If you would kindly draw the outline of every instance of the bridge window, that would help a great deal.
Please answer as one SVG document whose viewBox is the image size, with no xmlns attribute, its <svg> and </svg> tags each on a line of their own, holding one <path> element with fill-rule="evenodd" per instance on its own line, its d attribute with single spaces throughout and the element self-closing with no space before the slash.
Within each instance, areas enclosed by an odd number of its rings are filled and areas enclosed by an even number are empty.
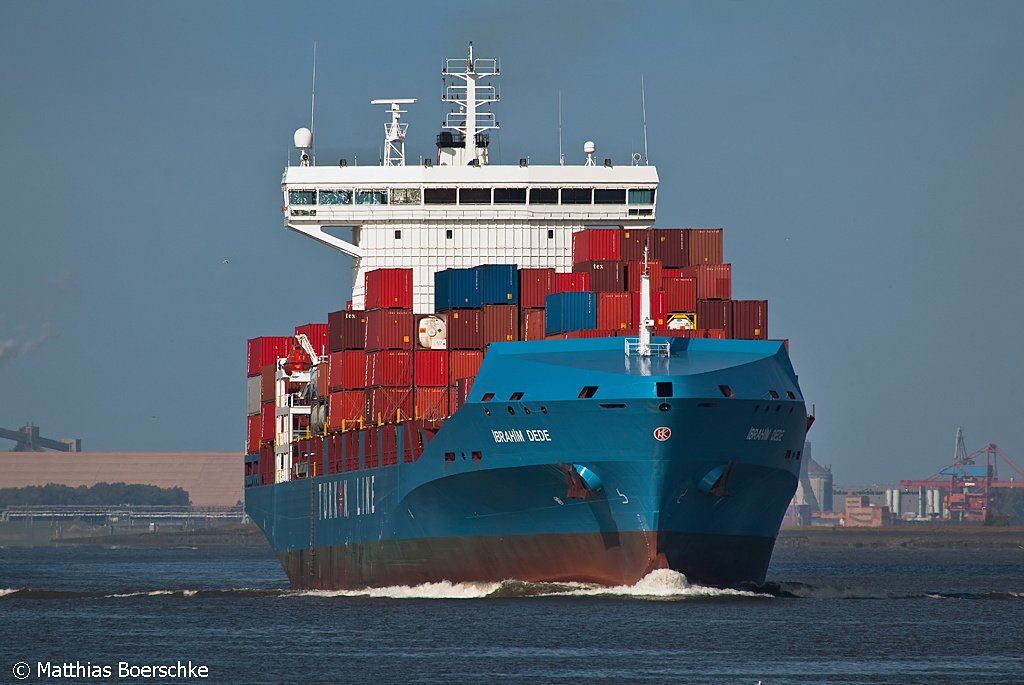
<svg viewBox="0 0 1024 685">
<path fill-rule="evenodd" d="M 525 204 L 527 200 L 527 192 L 526 188 L 494 188 L 494 204 Z"/>
<path fill-rule="evenodd" d="M 456 204 L 457 188 L 424 188 L 423 192 L 424 204 Z"/>
<path fill-rule="evenodd" d="M 655 193 L 654 189 L 630 189 L 628 193 L 629 204 L 654 204 Z"/>
<path fill-rule="evenodd" d="M 309 190 L 293 190 L 289 192 L 289 204 L 296 205 L 311 205 L 315 203 L 315 191 Z"/>
<path fill-rule="evenodd" d="M 626 204 L 626 189 L 595 189 L 594 194 L 594 204 Z"/>
<path fill-rule="evenodd" d="M 356 205 L 384 205 L 388 204 L 388 196 L 386 190 L 361 190 L 356 192 Z"/>
<path fill-rule="evenodd" d="M 319 190 L 319 204 L 324 205 L 348 205 L 352 204 L 353 194 L 351 190 Z"/>
<path fill-rule="evenodd" d="M 563 188 L 561 191 L 561 204 L 592 204 L 592 189 L 588 188 Z"/>
<path fill-rule="evenodd" d="M 459 200 L 460 204 L 491 204 L 491 188 L 461 188 L 459 191 Z"/>
<path fill-rule="evenodd" d="M 392 188 L 390 191 L 391 204 L 395 204 L 416 205 L 420 204 L 421 198 L 421 192 L 419 188 Z"/>
<path fill-rule="evenodd" d="M 531 188 L 529 194 L 529 200 L 530 204 L 558 204 L 558 189 L 554 188 Z"/>
</svg>

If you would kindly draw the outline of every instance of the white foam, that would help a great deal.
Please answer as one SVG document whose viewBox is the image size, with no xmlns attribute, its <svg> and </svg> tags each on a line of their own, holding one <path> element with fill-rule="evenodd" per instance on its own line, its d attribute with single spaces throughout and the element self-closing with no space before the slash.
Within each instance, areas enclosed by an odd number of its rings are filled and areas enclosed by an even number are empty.
<svg viewBox="0 0 1024 685">
<path fill-rule="evenodd" d="M 17 593 L 20 590 L 17 588 L 0 588 L 0 597 L 2 597 L 11 594 Z"/>
<path fill-rule="evenodd" d="M 477 599 L 494 595 L 530 597 L 557 596 L 620 596 L 641 599 L 676 599 L 710 597 L 754 597 L 763 598 L 772 596 L 755 592 L 691 585 L 683 574 L 669 569 L 659 569 L 652 572 L 633 585 L 611 586 L 575 582 L 553 583 L 525 583 L 521 581 L 508 580 L 500 582 L 467 582 L 453 583 L 446 581 L 409 586 L 395 586 L 354 590 L 313 590 L 287 593 L 286 596 L 339 597 L 366 597 L 400 599 Z"/>
</svg>

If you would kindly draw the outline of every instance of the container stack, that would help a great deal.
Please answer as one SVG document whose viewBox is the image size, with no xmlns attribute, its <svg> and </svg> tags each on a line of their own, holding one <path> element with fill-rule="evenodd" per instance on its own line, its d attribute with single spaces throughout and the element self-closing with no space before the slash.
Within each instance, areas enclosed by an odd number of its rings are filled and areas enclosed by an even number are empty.
<svg viewBox="0 0 1024 685">
<path fill-rule="evenodd" d="M 733 300 L 731 265 L 723 262 L 721 228 L 632 229 L 602 228 L 581 230 L 573 235 L 572 273 L 558 273 L 552 268 L 519 268 L 512 264 L 489 264 L 434 273 L 435 314 L 413 315 L 413 269 L 378 269 L 365 274 L 366 311 L 346 309 L 329 313 L 327 323 L 297 326 L 294 334 L 304 333 L 326 362 L 313 371 L 318 401 L 326 407 L 325 431 L 341 439 L 349 430 L 416 419 L 425 426 L 438 425 L 464 404 L 489 346 L 494 343 L 551 339 L 636 336 L 640 321 L 640 290 L 647 247 L 652 313 L 656 335 L 684 337 L 767 339 L 767 302 L 763 300 Z M 290 354 L 292 337 L 252 338 L 248 346 L 247 452 L 272 450 L 275 431 L 275 380 L 277 360 Z M 380 446 L 381 458 L 394 458 L 386 444 Z"/>
</svg>

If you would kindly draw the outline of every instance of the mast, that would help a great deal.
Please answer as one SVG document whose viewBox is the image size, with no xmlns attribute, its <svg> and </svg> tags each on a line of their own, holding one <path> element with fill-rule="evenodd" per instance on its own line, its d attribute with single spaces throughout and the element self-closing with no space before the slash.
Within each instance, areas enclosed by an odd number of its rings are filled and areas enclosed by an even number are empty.
<svg viewBox="0 0 1024 685">
<path fill-rule="evenodd" d="M 648 246 L 644 247 L 644 268 L 640 284 L 640 306 L 639 337 L 637 351 L 638 356 L 651 356 L 651 345 L 652 331 L 654 323 L 651 317 L 650 286 L 648 259 Z"/>
<path fill-rule="evenodd" d="M 466 59 L 447 58 L 442 72 L 445 88 L 442 101 L 457 105 L 457 110 L 447 113 L 443 128 L 453 130 L 462 135 L 460 140 L 444 132 L 438 137 L 439 161 L 444 164 L 461 165 L 484 165 L 488 163 L 487 151 L 489 139 L 485 132 L 499 128 L 493 112 L 480 110 L 482 106 L 501 100 L 494 85 L 488 83 L 479 83 L 480 79 L 499 75 L 500 71 L 495 58 L 476 58 L 470 41 Z"/>
</svg>

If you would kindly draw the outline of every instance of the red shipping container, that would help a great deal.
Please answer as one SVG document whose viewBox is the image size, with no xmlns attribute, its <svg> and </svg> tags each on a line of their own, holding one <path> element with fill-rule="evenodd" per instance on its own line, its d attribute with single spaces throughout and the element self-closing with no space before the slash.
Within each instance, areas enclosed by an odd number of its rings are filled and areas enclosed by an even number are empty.
<svg viewBox="0 0 1024 685">
<path fill-rule="evenodd" d="M 328 313 L 328 352 L 334 352 L 352 349 L 363 349 L 365 342 L 366 312 L 362 310 L 342 310 Z"/>
<path fill-rule="evenodd" d="M 324 357 L 317 370 L 317 397 L 326 397 L 329 391 L 329 357 Z"/>
<path fill-rule="evenodd" d="M 413 270 L 409 268 L 383 268 L 369 271 L 365 273 L 365 306 L 366 310 L 379 309 L 411 309 L 413 305 Z"/>
<path fill-rule="evenodd" d="M 668 312 L 692 312 L 696 310 L 697 290 L 697 283 L 696 278 L 663 278 L 662 289 L 666 295 L 666 304 Z"/>
<path fill-rule="evenodd" d="M 543 308 L 545 304 L 545 297 L 555 291 L 555 270 L 551 268 L 528 268 L 519 270 L 520 284 L 519 306 L 524 309 Z"/>
<path fill-rule="evenodd" d="M 409 309 L 377 309 L 366 312 L 366 337 L 365 350 L 370 351 L 390 349 L 412 350 L 414 326 L 413 321 L 413 312 Z"/>
<path fill-rule="evenodd" d="M 366 361 L 366 352 L 362 350 L 346 350 L 329 354 L 329 391 L 362 389 L 365 387 Z"/>
<path fill-rule="evenodd" d="M 586 229 L 576 232 L 572 236 L 572 263 L 595 261 L 617 261 L 621 259 L 620 244 L 620 229 L 615 228 L 611 229 Z"/>
<path fill-rule="evenodd" d="M 484 345 L 494 342 L 504 342 L 517 341 L 519 334 L 519 314 L 517 305 L 486 305 L 482 308 L 483 316 L 483 341 Z"/>
<path fill-rule="evenodd" d="M 419 420 L 426 421 L 438 421 L 450 416 L 450 397 L 451 391 L 447 385 L 443 387 L 417 387 L 414 391 L 414 417 Z"/>
<path fill-rule="evenodd" d="M 543 340 L 545 336 L 545 309 L 531 309 L 529 310 L 523 310 L 521 314 L 520 337 L 523 341 L 536 340 Z"/>
<path fill-rule="evenodd" d="M 286 357 L 291 349 L 292 338 L 288 336 L 263 336 L 247 340 L 247 376 L 252 377 L 260 374 L 263 366 L 276 363 L 278 358 Z"/>
<path fill-rule="evenodd" d="M 768 300 L 734 300 L 732 312 L 732 337 L 740 339 L 768 339 Z"/>
<path fill-rule="evenodd" d="M 727 331 L 723 329 L 704 329 L 704 337 L 710 339 L 726 339 L 730 337 Z"/>
<path fill-rule="evenodd" d="M 305 334 L 318 356 L 324 356 L 328 350 L 328 324 L 312 323 L 295 327 L 295 335 Z"/>
<path fill-rule="evenodd" d="M 723 264 L 723 230 L 719 228 L 693 228 L 688 230 L 688 261 L 687 266 Z"/>
<path fill-rule="evenodd" d="M 662 262 L 663 266 L 673 268 L 689 266 L 688 250 L 689 246 L 688 229 L 682 228 L 673 228 L 671 229 L 653 229 L 651 240 L 651 257 Z"/>
<path fill-rule="evenodd" d="M 374 423 L 380 421 L 387 423 L 391 423 L 401 419 L 407 419 L 413 417 L 413 393 L 411 387 L 384 387 L 379 386 L 366 389 L 368 420 Z"/>
<path fill-rule="evenodd" d="M 590 290 L 590 277 L 589 273 L 577 273 L 555 273 L 554 292 L 586 292 Z"/>
<path fill-rule="evenodd" d="M 668 268 L 663 266 L 662 272 L 663 280 L 669 278 L 678 278 L 682 277 L 682 272 L 681 268 Z"/>
<path fill-rule="evenodd" d="M 449 353 L 449 370 L 450 384 L 454 385 L 461 379 L 470 378 L 474 378 L 478 372 L 483 360 L 483 352 L 476 350 L 451 350 Z"/>
<path fill-rule="evenodd" d="M 483 346 L 483 314 L 480 310 L 468 309 L 456 309 L 447 311 L 447 349 L 473 349 L 480 350 Z"/>
<path fill-rule="evenodd" d="M 260 446 L 262 435 L 262 417 L 258 414 L 247 416 L 247 431 L 246 452 L 249 454 L 257 452 Z"/>
<path fill-rule="evenodd" d="M 726 300 L 731 298 L 731 264 L 710 264 L 687 267 L 681 271 L 685 277 L 697 278 L 697 300 L 703 300 L 717 299 Z"/>
<path fill-rule="evenodd" d="M 620 259 L 627 262 L 632 261 L 642 261 L 644 258 L 644 249 L 649 246 L 652 235 L 651 229 L 624 228 L 621 232 L 620 253 Z M 653 255 L 649 250 L 648 255 L 648 259 L 654 259 Z"/>
<path fill-rule="evenodd" d="M 585 339 L 596 338 L 615 337 L 616 332 L 611 330 L 597 329 L 587 329 L 581 330 L 572 331 L 561 334 L 558 337 L 566 339 Z"/>
<path fill-rule="evenodd" d="M 449 382 L 449 352 L 445 350 L 418 350 L 414 352 L 413 373 L 414 385 L 418 387 L 423 386 L 447 386 Z M 380 383 L 384 385 L 393 385 L 390 383 Z"/>
<path fill-rule="evenodd" d="M 668 310 L 666 304 L 667 300 L 665 292 L 651 292 L 651 317 L 654 322 L 655 330 L 663 330 L 667 329 L 667 318 Z M 640 327 L 640 297 L 639 293 L 634 293 L 633 296 L 632 308 L 633 320 L 636 326 Z"/>
<path fill-rule="evenodd" d="M 732 315 L 732 300 L 709 300 L 699 299 L 697 303 L 697 325 L 701 330 L 716 329 L 725 330 L 725 337 L 731 337 Z"/>
<path fill-rule="evenodd" d="M 602 292 L 597 294 L 597 328 L 607 330 L 623 330 L 631 328 L 633 317 L 632 313 L 633 305 L 633 293 L 623 292 Z"/>
<path fill-rule="evenodd" d="M 364 417 L 366 397 L 364 390 L 344 390 L 346 391 L 331 392 L 328 401 L 328 429 L 333 430 L 347 429 L 357 425 L 360 418 Z"/>
<path fill-rule="evenodd" d="M 590 290 L 597 292 L 625 292 L 624 281 L 624 265 L 617 261 L 586 261 L 573 264 L 574 272 L 590 274 Z"/>
<path fill-rule="evenodd" d="M 268 403 L 263 403 L 261 407 L 261 441 L 275 440 L 276 423 L 275 421 L 276 413 L 276 406 L 273 401 Z"/>
<path fill-rule="evenodd" d="M 366 353 L 365 376 L 365 387 L 378 386 L 408 387 L 412 385 L 412 352 L 403 350 L 383 350 Z"/>
<path fill-rule="evenodd" d="M 635 261 L 627 262 L 625 266 L 626 281 L 627 285 L 626 290 L 633 292 L 639 292 L 644 266 L 642 259 L 641 261 Z M 651 291 L 659 291 L 663 289 L 663 280 L 662 263 L 657 260 L 649 260 L 648 263 L 650 286 Z"/>
<path fill-rule="evenodd" d="M 261 392 L 260 396 L 261 402 L 271 402 L 275 401 L 276 395 L 276 389 L 275 385 L 276 379 L 276 363 L 264 365 L 261 370 Z"/>
</svg>

